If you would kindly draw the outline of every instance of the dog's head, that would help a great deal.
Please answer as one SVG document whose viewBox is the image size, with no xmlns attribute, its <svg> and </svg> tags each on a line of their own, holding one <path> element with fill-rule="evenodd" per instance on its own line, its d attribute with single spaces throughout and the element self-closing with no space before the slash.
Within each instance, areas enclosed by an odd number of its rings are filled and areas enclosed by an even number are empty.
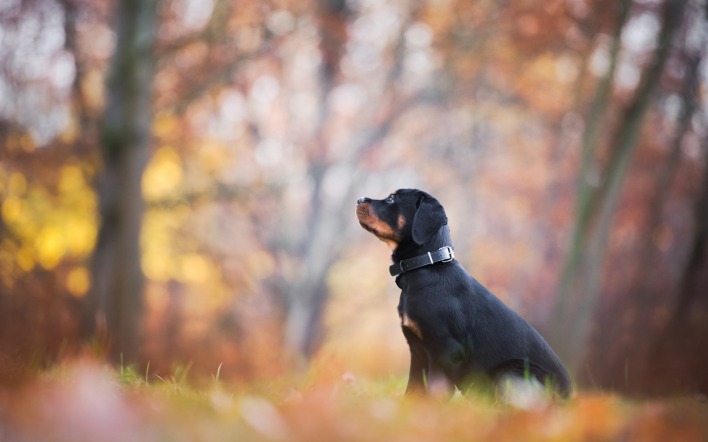
<svg viewBox="0 0 708 442">
<path fill-rule="evenodd" d="M 420 246 L 428 242 L 441 227 L 447 224 L 447 217 L 441 204 L 432 196 L 422 191 L 414 189 L 400 189 L 381 200 L 373 200 L 369 198 L 360 198 L 357 202 L 356 215 L 362 227 L 387 244 L 393 251 L 402 246 Z"/>
</svg>

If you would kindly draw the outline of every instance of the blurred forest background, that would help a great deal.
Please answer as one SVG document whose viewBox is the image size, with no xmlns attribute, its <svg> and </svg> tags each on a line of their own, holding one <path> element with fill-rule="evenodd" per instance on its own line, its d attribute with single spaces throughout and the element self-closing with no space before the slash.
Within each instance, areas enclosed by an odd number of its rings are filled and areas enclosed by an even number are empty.
<svg viewBox="0 0 708 442">
<path fill-rule="evenodd" d="M 357 196 L 381 198 L 399 187 L 419 187 L 435 195 L 447 208 L 458 259 L 476 277 L 544 333 L 582 386 L 642 395 L 708 391 L 708 122 L 706 103 L 708 33 L 706 0 L 550 0 L 546 1 L 376 0 L 5 0 L 0 3 L 0 380 L 10 383 L 34 369 L 93 350 L 117 363 L 149 364 L 152 372 L 163 373 L 185 365 L 195 377 L 219 372 L 223 379 L 248 380 L 289 372 L 321 357 L 354 373 L 405 374 L 408 354 L 396 314 L 398 291 L 388 275 L 389 250 L 360 228 L 353 214 Z"/>
</svg>

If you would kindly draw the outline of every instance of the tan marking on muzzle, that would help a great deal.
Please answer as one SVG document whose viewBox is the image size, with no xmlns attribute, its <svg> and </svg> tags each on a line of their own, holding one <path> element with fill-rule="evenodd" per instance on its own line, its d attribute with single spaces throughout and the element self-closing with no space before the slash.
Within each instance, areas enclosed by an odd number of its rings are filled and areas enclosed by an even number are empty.
<svg viewBox="0 0 708 442">
<path fill-rule="evenodd" d="M 373 211 L 371 205 L 367 202 L 358 205 L 356 209 L 356 215 L 361 225 L 373 234 L 380 240 L 387 244 L 393 251 L 398 245 L 399 237 L 398 233 L 389 225 L 380 219 Z"/>
</svg>

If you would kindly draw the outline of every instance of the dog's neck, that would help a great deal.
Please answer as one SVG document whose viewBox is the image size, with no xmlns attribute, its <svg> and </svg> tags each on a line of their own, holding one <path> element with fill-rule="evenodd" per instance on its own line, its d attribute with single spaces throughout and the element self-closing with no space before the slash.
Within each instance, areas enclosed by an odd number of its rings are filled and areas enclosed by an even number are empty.
<svg viewBox="0 0 708 442">
<path fill-rule="evenodd" d="M 412 241 L 398 245 L 391 256 L 394 263 L 407 259 L 438 250 L 442 247 L 448 246 L 452 246 L 452 242 L 448 225 L 443 225 L 430 239 L 423 244 L 419 245 Z"/>
<path fill-rule="evenodd" d="M 437 251 L 448 246 L 452 247 L 452 243 L 448 226 L 446 224 L 436 232 L 431 239 L 420 245 L 413 243 L 397 247 L 392 255 L 394 265 L 402 261 L 417 257 Z M 410 284 L 414 285 L 425 279 L 424 275 L 428 272 L 424 270 L 440 265 L 457 265 L 446 261 L 445 263 L 434 264 L 396 275 L 395 280 L 396 285 L 405 292 Z"/>
</svg>

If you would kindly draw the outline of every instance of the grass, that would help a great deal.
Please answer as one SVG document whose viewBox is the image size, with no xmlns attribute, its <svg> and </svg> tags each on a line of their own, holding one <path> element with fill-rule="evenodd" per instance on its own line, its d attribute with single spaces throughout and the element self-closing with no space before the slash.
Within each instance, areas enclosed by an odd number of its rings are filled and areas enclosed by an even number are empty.
<svg viewBox="0 0 708 442">
<path fill-rule="evenodd" d="M 315 370 L 300 376 L 294 375 L 247 384 L 230 384 L 221 379 L 221 367 L 217 367 L 210 381 L 198 388 L 187 381 L 190 365 L 179 367 L 166 379 L 150 373 L 149 367 L 142 373 L 130 367 L 110 368 L 96 363 L 76 362 L 47 372 L 25 386 L 0 391 L 0 441 L 210 441 L 233 440 L 256 441 L 344 441 L 377 440 L 428 441 L 432 440 L 511 441 L 708 441 L 708 404 L 696 398 L 635 401 L 611 394 L 581 392 L 573 399 L 529 409 L 518 409 L 499 403 L 492 396 L 474 393 L 447 400 L 402 397 L 406 378 L 396 376 L 369 378 L 347 373 L 320 373 Z"/>
</svg>

